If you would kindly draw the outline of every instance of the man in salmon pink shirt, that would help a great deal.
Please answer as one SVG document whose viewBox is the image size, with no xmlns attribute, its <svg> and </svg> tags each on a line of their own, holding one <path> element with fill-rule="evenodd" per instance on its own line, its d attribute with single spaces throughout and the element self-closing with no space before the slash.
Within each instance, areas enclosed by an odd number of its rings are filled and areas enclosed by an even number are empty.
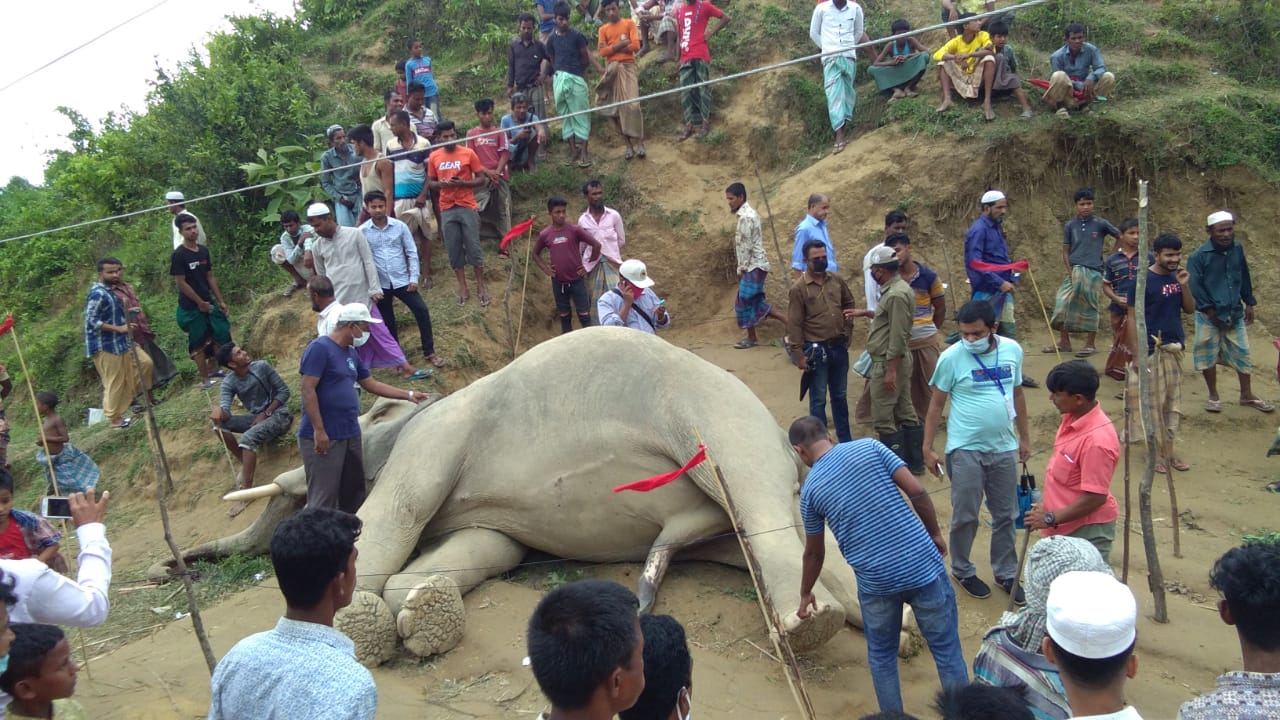
<svg viewBox="0 0 1280 720">
<path fill-rule="evenodd" d="M 1110 492 L 1110 485 L 1120 453 L 1119 441 L 1112 421 L 1095 400 L 1099 382 L 1099 372 L 1086 360 L 1074 360 L 1057 365 L 1050 373 L 1046 381 L 1052 402 L 1063 416 L 1045 472 L 1043 501 L 1026 513 L 1026 527 L 1031 530 L 1040 529 L 1043 535 L 1068 535 L 1087 540 L 1097 548 L 1103 559 L 1109 563 L 1118 512 L 1117 502 Z"/>
</svg>

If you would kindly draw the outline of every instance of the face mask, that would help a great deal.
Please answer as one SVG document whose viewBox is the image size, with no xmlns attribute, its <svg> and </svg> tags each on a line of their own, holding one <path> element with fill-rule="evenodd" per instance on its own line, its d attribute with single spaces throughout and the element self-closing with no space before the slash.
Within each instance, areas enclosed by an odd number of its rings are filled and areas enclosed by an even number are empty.
<svg viewBox="0 0 1280 720">
<path fill-rule="evenodd" d="M 364 345 L 368 340 L 370 335 L 369 332 L 365 332 L 358 337 L 354 338 L 352 343 L 354 347 L 358 348 Z"/>
<path fill-rule="evenodd" d="M 691 694 L 687 689 L 682 687 L 678 693 L 677 698 L 676 712 L 678 720 L 691 720 L 692 716 L 692 703 Z M 679 714 L 680 700 L 683 696 L 689 707 L 689 712 L 681 717 Z"/>
<path fill-rule="evenodd" d="M 9 655 L 4 655 L 6 656 L 0 657 L 0 674 L 3 674 L 7 669 L 9 662 Z"/>
<path fill-rule="evenodd" d="M 821 257 L 811 260 L 811 268 L 813 272 L 821 273 L 826 272 L 828 265 L 828 259 L 825 257 Z"/>
<path fill-rule="evenodd" d="M 979 340 L 975 341 L 962 340 L 962 344 L 965 349 L 971 353 L 976 354 L 983 354 L 991 348 L 990 335 Z"/>
</svg>

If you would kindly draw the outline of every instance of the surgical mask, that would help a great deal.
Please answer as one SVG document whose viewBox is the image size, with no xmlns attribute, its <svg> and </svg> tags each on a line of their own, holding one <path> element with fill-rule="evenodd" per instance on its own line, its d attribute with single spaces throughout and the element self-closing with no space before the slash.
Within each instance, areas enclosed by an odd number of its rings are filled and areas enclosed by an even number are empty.
<svg viewBox="0 0 1280 720">
<path fill-rule="evenodd" d="M 368 340 L 371 334 L 367 331 L 364 331 L 361 336 L 353 338 L 353 346 L 357 348 L 362 347 Z"/>
<path fill-rule="evenodd" d="M 991 348 L 991 335 L 975 341 L 963 340 L 961 341 L 964 348 L 971 353 L 978 355 L 988 352 Z"/>
<path fill-rule="evenodd" d="M 6 656 L 0 657 L 0 674 L 3 674 L 7 669 L 9 662 L 9 655 L 4 655 Z"/>
<path fill-rule="evenodd" d="M 819 257 L 811 260 L 810 262 L 812 271 L 815 272 L 821 273 L 826 271 L 828 267 L 828 259 L 825 257 Z"/>
</svg>

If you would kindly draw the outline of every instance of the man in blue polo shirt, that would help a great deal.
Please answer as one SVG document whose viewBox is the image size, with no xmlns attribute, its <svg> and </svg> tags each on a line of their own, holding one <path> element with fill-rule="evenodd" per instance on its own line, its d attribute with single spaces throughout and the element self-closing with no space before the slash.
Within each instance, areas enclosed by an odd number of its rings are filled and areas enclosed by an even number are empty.
<svg viewBox="0 0 1280 720">
<path fill-rule="evenodd" d="M 820 240 L 824 245 L 828 255 L 827 270 L 833 274 L 838 271 L 835 252 L 828 231 L 826 221 L 830 205 L 829 197 L 822 193 L 813 193 L 808 200 L 808 213 L 796 227 L 791 265 L 793 272 L 793 280 L 799 279 L 807 268 L 804 246 L 810 240 Z"/>
<path fill-rule="evenodd" d="M 918 626 L 932 653 L 944 687 L 968 685 L 967 663 L 959 641 L 956 599 L 941 558 L 947 550 L 930 497 L 899 457 L 878 441 L 868 438 L 834 445 L 823 420 L 810 416 L 797 419 L 790 427 L 789 440 L 802 461 L 811 468 L 801 489 L 800 508 L 806 536 L 798 616 L 806 619 L 816 604 L 813 589 L 825 560 L 824 523 L 831 528 L 842 554 L 855 572 L 868 650 L 868 662 L 880 711 L 902 710 L 897 657 L 904 603 L 912 606 Z M 906 494 L 915 512 L 904 501 L 900 492 Z"/>
</svg>

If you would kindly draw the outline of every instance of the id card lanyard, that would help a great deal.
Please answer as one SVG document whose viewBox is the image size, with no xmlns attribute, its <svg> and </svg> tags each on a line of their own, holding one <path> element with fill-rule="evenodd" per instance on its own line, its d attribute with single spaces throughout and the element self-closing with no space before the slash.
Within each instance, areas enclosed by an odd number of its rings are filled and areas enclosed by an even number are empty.
<svg viewBox="0 0 1280 720">
<path fill-rule="evenodd" d="M 999 346 L 1000 342 L 997 337 L 996 344 L 995 359 L 991 367 L 986 366 L 981 360 L 979 355 L 973 355 L 974 360 L 981 368 L 988 379 L 996 385 L 1003 398 L 1007 415 L 1010 421 L 1016 420 L 1016 410 L 1014 406 L 1012 394 L 1005 391 L 1003 384 L 999 376 Z"/>
</svg>

